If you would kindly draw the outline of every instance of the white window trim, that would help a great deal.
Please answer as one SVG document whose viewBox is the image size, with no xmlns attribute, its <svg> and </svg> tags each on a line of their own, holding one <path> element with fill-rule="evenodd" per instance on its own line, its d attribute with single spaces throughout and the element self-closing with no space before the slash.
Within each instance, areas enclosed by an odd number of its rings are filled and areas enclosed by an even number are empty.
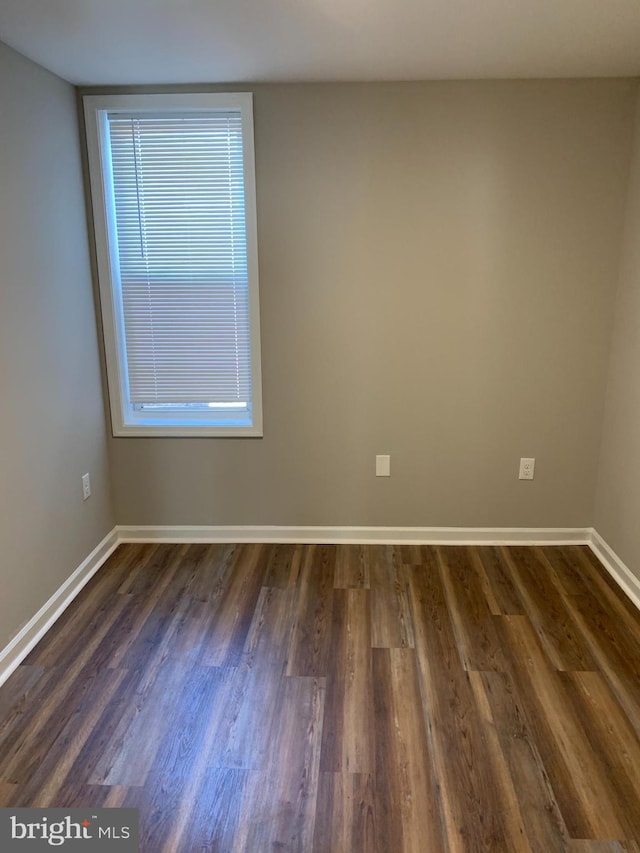
<svg viewBox="0 0 640 853">
<path fill-rule="evenodd" d="M 263 435 L 262 418 L 261 363 L 254 141 L 252 101 L 252 93 L 226 93 L 220 94 L 90 95 L 83 96 L 98 277 L 113 436 L 192 437 L 259 437 Z M 242 115 L 248 277 L 249 315 L 252 375 L 252 424 L 223 426 L 206 424 L 189 425 L 187 416 L 178 424 L 159 423 L 153 416 L 125 411 L 128 379 L 122 365 L 126 364 L 123 315 L 114 299 L 112 270 L 117 269 L 117 259 L 114 254 L 115 241 L 108 238 L 115 233 L 111 182 L 106 177 L 111 172 L 102 154 L 110 149 L 100 144 L 106 131 L 106 113 L 110 112 L 226 110 L 231 108 L 240 109 Z"/>
</svg>

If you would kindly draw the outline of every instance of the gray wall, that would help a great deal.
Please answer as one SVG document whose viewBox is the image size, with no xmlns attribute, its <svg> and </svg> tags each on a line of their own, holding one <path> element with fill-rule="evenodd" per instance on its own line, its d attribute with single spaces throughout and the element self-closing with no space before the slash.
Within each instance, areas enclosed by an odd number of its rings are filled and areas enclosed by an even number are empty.
<svg viewBox="0 0 640 853">
<path fill-rule="evenodd" d="M 640 539 L 638 532 L 640 517 L 640 230 L 640 100 L 637 109 L 636 130 L 620 271 L 605 409 L 605 417 L 595 515 L 595 527 L 624 562 L 640 577 Z"/>
<path fill-rule="evenodd" d="M 635 530 L 640 507 L 640 396 L 637 369 L 640 357 L 640 117 L 635 143 L 613 342 L 606 385 L 637 86 L 635 80 L 252 87 L 255 101 L 263 350 L 265 437 L 261 439 L 109 439 L 116 512 L 111 511 L 101 384 L 87 251 L 74 90 L 67 84 L 0 44 L 0 554 L 0 646 L 16 633 L 117 521 L 129 524 L 326 524 L 579 526 L 592 524 L 598 450 L 603 444 L 594 524 L 620 556 L 638 571 L 640 556 Z M 515 478 L 520 455 L 537 456 L 536 480 L 528 484 Z M 374 478 L 374 454 L 392 453 L 392 478 Z M 93 497 L 83 504 L 79 476 L 92 474 Z"/>
<path fill-rule="evenodd" d="M 117 522 L 129 524 L 243 524 L 580 526 L 592 524 L 599 446 L 603 451 L 594 521 L 599 530 L 630 565 L 640 565 L 633 527 L 640 505 L 638 484 L 640 399 L 636 377 L 640 345 L 640 256 L 633 238 L 640 224 L 640 143 L 637 136 L 608 386 L 604 436 L 601 427 L 637 88 L 635 81 L 527 82 L 253 87 L 255 102 L 263 349 L 265 437 L 261 439 L 109 439 Z M 0 44 L 0 391 L 3 405 L 0 432 L 1 645 L 15 633 L 112 527 L 103 410 L 83 207 L 73 88 Z M 517 481 L 519 456 L 537 456 L 536 480 Z M 392 478 L 374 478 L 374 454 L 392 453 Z M 90 470 L 94 496 L 83 504 L 79 476 Z"/>
<path fill-rule="evenodd" d="M 74 88 L 0 43 L 0 585 L 0 647 L 26 623 L 114 525 L 109 492 L 104 419 L 82 185 Z M 81 474 L 91 472 L 93 495 L 85 504 L 82 500 Z"/>
<path fill-rule="evenodd" d="M 368 85 L 254 86 L 255 107 L 265 433 L 263 439 L 111 439 L 116 521 L 127 524 L 235 524 L 581 526 L 592 524 L 604 392 L 631 141 L 636 81 L 532 81 Z M 517 481 L 519 456 L 537 457 L 535 481 Z M 392 454 L 392 478 L 374 478 L 375 453 Z"/>
</svg>

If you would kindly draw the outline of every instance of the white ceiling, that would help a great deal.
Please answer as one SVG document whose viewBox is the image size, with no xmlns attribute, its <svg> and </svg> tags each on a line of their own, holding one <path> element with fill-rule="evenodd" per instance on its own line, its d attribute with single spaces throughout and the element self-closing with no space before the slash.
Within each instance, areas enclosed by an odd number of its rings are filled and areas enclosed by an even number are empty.
<svg viewBox="0 0 640 853">
<path fill-rule="evenodd" d="M 640 76 L 640 0 L 0 0 L 0 39 L 75 84 L 177 83 L 184 82 L 378 80 L 551 77 Z"/>
</svg>

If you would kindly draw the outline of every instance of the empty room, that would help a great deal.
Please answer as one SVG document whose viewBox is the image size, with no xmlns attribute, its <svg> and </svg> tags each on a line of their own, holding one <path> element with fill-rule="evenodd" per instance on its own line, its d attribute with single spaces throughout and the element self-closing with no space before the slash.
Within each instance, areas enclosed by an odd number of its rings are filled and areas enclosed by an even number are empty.
<svg viewBox="0 0 640 853">
<path fill-rule="evenodd" d="M 0 0 L 0 850 L 107 850 L 149 853 L 420 853 L 492 851 L 640 853 L 640 5 L 634 0 L 513 2 L 258 0 Z"/>
</svg>

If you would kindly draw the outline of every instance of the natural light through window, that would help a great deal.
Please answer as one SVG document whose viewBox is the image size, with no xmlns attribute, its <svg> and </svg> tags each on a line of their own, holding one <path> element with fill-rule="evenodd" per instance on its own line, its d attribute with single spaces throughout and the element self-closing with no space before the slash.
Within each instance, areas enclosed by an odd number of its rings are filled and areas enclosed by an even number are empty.
<svg viewBox="0 0 640 853">
<path fill-rule="evenodd" d="M 261 435 L 261 404 L 255 197 L 251 94 L 179 96 L 88 96 L 85 102 L 98 261 L 113 428 L 116 435 L 144 434 L 189 435 Z"/>
</svg>

